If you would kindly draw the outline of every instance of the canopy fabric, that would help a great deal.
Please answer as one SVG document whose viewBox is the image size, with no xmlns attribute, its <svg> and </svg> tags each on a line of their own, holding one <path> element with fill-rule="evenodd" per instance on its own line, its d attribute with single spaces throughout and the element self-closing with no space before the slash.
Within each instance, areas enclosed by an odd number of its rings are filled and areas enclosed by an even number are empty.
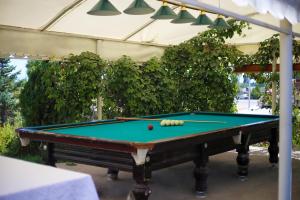
<svg viewBox="0 0 300 200">
<path fill-rule="evenodd" d="M 114 16 L 94 16 L 86 14 L 99 0 L 53 0 L 49 1 L 33 0 L 0 0 L 0 40 L 2 45 L 0 45 L 0 56 L 9 56 L 10 54 L 23 55 L 31 57 L 63 57 L 70 53 L 76 54 L 80 51 L 91 51 L 95 53 L 103 53 L 105 58 L 114 59 L 130 52 L 137 61 L 143 61 L 153 56 L 159 56 L 167 46 L 178 44 L 195 36 L 199 33 L 208 29 L 207 26 L 192 26 L 189 24 L 173 24 L 168 20 L 155 20 L 150 18 L 154 13 L 143 15 L 129 15 L 124 13 Z M 251 25 L 251 29 L 245 31 L 243 36 L 235 36 L 231 39 L 227 40 L 227 44 L 237 45 L 241 49 L 251 53 L 255 52 L 258 43 L 273 35 L 276 32 L 256 25 Z M 240 4 L 246 5 L 246 0 L 220 0 L 220 8 L 226 10 L 279 27 L 279 19 L 268 13 L 264 14 L 258 13 L 259 9 L 252 7 L 249 2 L 246 6 L 240 8 Z M 110 0 L 113 5 L 120 11 L 124 11 L 134 0 Z M 158 10 L 162 3 L 156 0 L 145 0 L 154 10 Z M 215 7 L 219 7 L 219 0 L 202 0 L 200 1 Z M 293 25 L 293 32 L 300 33 L 300 23 Z M 187 9 L 194 17 L 198 17 L 199 11 Z M 299 9 L 288 3 L 291 12 L 295 9 L 299 17 Z M 180 6 L 169 5 L 178 14 Z M 206 14 L 213 20 L 218 16 L 215 14 Z M 262 1 L 257 1 L 256 5 L 260 2 L 266 2 L 267 0 Z M 119 41 L 121 48 L 116 47 Z M 245 45 L 254 49 L 244 48 Z M 131 49 L 125 51 L 125 46 Z M 174 1 L 180 4 L 181 0 Z M 193 0 L 184 0 L 187 2 Z"/>
<path fill-rule="evenodd" d="M 247 6 L 249 5 L 253 7 L 259 12 L 264 14 L 268 12 L 273 16 L 279 19 L 283 19 L 285 18 L 293 24 L 300 22 L 300 1 L 298 0 L 233 0 L 237 5 L 242 6 Z"/>
</svg>

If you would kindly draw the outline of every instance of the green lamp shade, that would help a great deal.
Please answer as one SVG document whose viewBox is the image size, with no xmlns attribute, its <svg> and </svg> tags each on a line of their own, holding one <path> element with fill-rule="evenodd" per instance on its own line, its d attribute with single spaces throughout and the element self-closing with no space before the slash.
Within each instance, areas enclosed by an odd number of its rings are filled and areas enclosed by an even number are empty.
<svg viewBox="0 0 300 200">
<path fill-rule="evenodd" d="M 213 25 L 213 21 L 205 14 L 200 14 L 192 25 Z"/>
<path fill-rule="evenodd" d="M 218 28 L 225 29 L 230 28 L 230 25 L 222 18 L 224 17 L 218 16 L 215 20 L 213 24 L 213 25 L 208 26 L 211 28 Z"/>
<path fill-rule="evenodd" d="M 160 20 L 174 19 L 178 16 L 176 14 L 169 6 L 165 5 L 162 5 L 158 11 L 150 18 L 155 19 L 162 19 Z"/>
<path fill-rule="evenodd" d="M 100 0 L 91 10 L 87 12 L 87 14 L 101 16 L 110 16 L 117 15 L 121 14 L 121 12 L 117 10 L 109 0 Z"/>
<path fill-rule="evenodd" d="M 174 24 L 179 23 L 177 24 L 184 23 L 190 23 L 195 21 L 195 17 L 192 15 L 186 10 L 180 10 L 180 11 L 175 19 L 172 20 L 171 23 L 176 23 Z"/>
<path fill-rule="evenodd" d="M 130 5 L 126 10 L 125 8 L 124 13 L 132 15 L 142 15 L 151 13 L 155 11 L 156 10 L 152 8 L 143 0 L 134 0 L 134 2 L 130 4 Z"/>
</svg>

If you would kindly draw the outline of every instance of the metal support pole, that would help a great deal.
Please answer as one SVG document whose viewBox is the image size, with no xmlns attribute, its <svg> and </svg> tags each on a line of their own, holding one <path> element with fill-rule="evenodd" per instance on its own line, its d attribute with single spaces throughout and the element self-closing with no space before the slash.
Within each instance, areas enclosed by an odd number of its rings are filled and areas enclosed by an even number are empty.
<svg viewBox="0 0 300 200">
<path fill-rule="evenodd" d="M 289 30 L 290 34 L 280 33 L 280 130 L 280 138 L 279 153 L 280 157 L 279 162 L 279 185 L 278 200 L 291 200 L 291 182 L 292 176 L 291 157 L 292 135 L 292 68 L 292 58 L 292 25 L 285 19 L 280 21 L 280 27 L 284 29 Z"/>
</svg>

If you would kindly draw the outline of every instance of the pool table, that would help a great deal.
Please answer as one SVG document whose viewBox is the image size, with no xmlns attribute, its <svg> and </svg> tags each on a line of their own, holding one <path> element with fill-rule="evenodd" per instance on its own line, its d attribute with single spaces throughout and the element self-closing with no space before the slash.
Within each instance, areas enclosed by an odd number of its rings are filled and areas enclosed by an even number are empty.
<svg viewBox="0 0 300 200">
<path fill-rule="evenodd" d="M 241 178 L 245 178 L 248 174 L 249 152 L 249 145 L 260 142 L 269 141 L 269 161 L 274 164 L 278 162 L 278 143 L 279 137 L 278 132 L 279 120 L 278 116 L 262 115 L 235 114 L 204 112 L 186 112 L 182 113 L 177 113 L 142 117 L 136 120 L 119 119 L 103 120 L 81 123 L 55 125 L 34 127 L 22 128 L 16 130 L 24 143 L 28 143 L 30 139 L 44 142 L 44 158 L 47 164 L 55 166 L 55 162 L 58 160 L 70 161 L 109 168 L 110 173 L 117 175 L 118 170 L 122 170 L 131 172 L 136 183 L 129 195 L 134 199 L 139 200 L 147 200 L 151 192 L 148 183 L 151 177 L 152 171 L 161 169 L 189 161 L 193 161 L 195 165 L 193 172 L 195 180 L 195 190 L 197 195 L 204 196 L 207 190 L 207 165 L 209 156 L 236 149 L 238 153 L 236 159 L 238 166 L 238 174 Z M 183 126 L 161 126 L 159 119 L 186 120 Z M 153 125 L 153 130 L 148 129 L 149 124 Z"/>
</svg>

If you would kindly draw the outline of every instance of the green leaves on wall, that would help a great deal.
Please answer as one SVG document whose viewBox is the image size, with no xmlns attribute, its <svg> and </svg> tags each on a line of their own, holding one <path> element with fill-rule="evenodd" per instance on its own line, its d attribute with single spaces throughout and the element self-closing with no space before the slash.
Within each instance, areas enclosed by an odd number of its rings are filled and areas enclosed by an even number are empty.
<svg viewBox="0 0 300 200">
<path fill-rule="evenodd" d="M 29 79 L 24 88 L 21 99 L 22 113 L 28 125 L 48 124 L 89 120 L 94 114 L 97 96 L 101 95 L 104 100 L 104 118 L 112 118 L 118 116 L 134 116 L 186 111 L 214 111 L 229 112 L 234 110 L 234 98 L 237 92 L 237 80 L 233 72 L 233 68 L 244 63 L 246 57 L 234 47 L 225 45 L 225 40 L 236 34 L 242 34 L 242 29 L 249 27 L 247 23 L 230 20 L 231 28 L 223 31 L 212 29 L 204 32 L 186 42 L 167 48 L 161 59 L 153 58 L 144 63 L 137 63 L 126 55 L 115 61 L 106 62 L 96 54 L 85 52 L 77 56 L 73 55 L 60 62 L 54 61 L 40 61 L 30 62 L 28 66 Z"/>
<path fill-rule="evenodd" d="M 20 101 L 22 114 L 27 125 L 36 125 L 60 123 L 79 121 L 88 120 L 93 114 L 94 99 L 100 94 L 103 89 L 103 71 L 105 63 L 98 55 L 88 52 L 84 52 L 77 56 L 73 55 L 61 62 L 55 61 L 31 61 L 28 65 L 28 81 L 25 85 L 21 93 Z"/>
</svg>

